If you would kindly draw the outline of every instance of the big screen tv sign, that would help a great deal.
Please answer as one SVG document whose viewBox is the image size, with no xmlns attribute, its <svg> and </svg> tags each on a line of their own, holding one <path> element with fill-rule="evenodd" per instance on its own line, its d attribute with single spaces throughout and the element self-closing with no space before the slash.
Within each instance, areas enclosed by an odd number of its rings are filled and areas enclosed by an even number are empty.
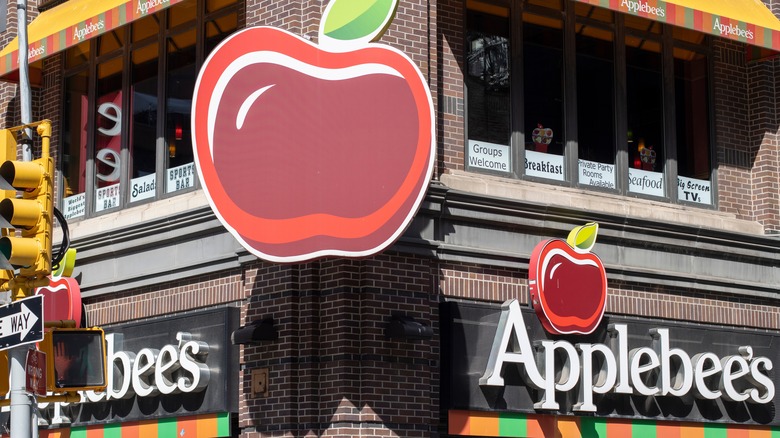
<svg viewBox="0 0 780 438">
<path fill-rule="evenodd" d="M 221 222 L 249 251 L 264 259 L 279 262 L 298 262 L 325 256 L 362 257 L 381 252 L 398 238 L 416 214 L 432 174 L 435 149 L 432 97 L 424 77 L 410 57 L 389 46 L 372 42 L 380 37 L 396 12 L 397 0 L 332 0 L 325 10 L 316 43 L 274 27 L 251 27 L 228 36 L 207 58 L 197 80 L 192 107 L 193 147 L 198 173 L 210 203 Z"/>
<path fill-rule="evenodd" d="M 564 413 L 642 418 L 780 425 L 775 413 L 776 391 L 774 364 L 780 359 L 777 347 L 780 337 L 762 331 L 624 317 L 605 316 L 606 280 L 603 264 L 590 250 L 595 242 L 598 225 L 590 224 L 574 230 L 567 241 L 556 239 L 541 242 L 531 256 L 529 282 L 531 306 L 523 307 L 518 300 L 509 300 L 499 307 L 484 304 L 446 303 L 443 307 L 444 374 L 449 377 L 442 400 L 448 400 L 448 409 Z"/>
</svg>

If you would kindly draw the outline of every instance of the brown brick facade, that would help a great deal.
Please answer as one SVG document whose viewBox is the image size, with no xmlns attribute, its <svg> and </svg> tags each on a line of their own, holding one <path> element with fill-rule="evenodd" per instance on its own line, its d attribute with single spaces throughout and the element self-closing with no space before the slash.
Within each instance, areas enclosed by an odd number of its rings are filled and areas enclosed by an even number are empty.
<svg viewBox="0 0 780 438">
<path fill-rule="evenodd" d="M 237 435 L 246 438 L 291 437 L 435 437 L 447 435 L 440 396 L 441 374 L 440 303 L 450 301 L 499 303 L 513 298 L 528 306 L 528 267 L 511 268 L 509 263 L 473 263 L 445 257 L 434 251 L 419 254 L 393 249 L 384 254 L 359 260 L 330 259 L 295 265 L 278 265 L 238 256 L 240 267 L 84 298 L 91 325 L 105 325 L 163 317 L 167 315 L 218 306 L 241 306 L 241 325 L 263 318 L 273 318 L 280 339 L 240 347 Z M 713 158 L 717 176 L 717 211 L 747 221 L 760 222 L 767 232 L 780 231 L 780 99 L 780 57 L 748 61 L 743 44 L 719 40 L 714 43 L 713 99 L 716 141 Z M 395 20 L 380 41 L 406 52 L 417 64 L 430 86 L 436 113 L 437 159 L 434 177 L 465 170 L 464 21 L 465 0 L 400 0 Z M 653 286 L 643 282 L 609 278 L 607 314 L 780 331 L 780 306 L 770 293 L 756 297 L 709 291 L 705 285 L 690 287 Z M 325 2 L 312 0 L 246 0 L 240 23 L 276 26 L 315 41 Z M 33 94 L 36 117 L 52 119 L 56 128 L 62 116 L 62 54 L 46 58 L 42 87 Z M 564 221 L 579 222 L 586 214 L 562 213 L 549 205 L 534 212 L 540 225 L 529 231 L 513 223 L 498 224 L 479 216 L 482 205 L 473 208 L 475 227 L 497 228 L 518 234 L 556 236 L 558 232 L 546 223 L 568 214 Z M 433 327 L 434 338 L 414 341 L 385 338 L 384 328 L 394 314 L 408 315 Z M 0 109 L 5 115 L 3 126 L 19 124 L 18 85 L 0 82 Z M 269 370 L 268 395 L 253 395 L 251 373 L 259 368 Z M 435 230 L 432 246 L 446 243 L 448 231 Z M 55 127 L 52 141 L 55 158 L 61 134 Z M 15 15 L 9 14 L 9 25 L 15 25 Z M 0 35 L 2 43 L 10 38 L 8 33 Z"/>
</svg>

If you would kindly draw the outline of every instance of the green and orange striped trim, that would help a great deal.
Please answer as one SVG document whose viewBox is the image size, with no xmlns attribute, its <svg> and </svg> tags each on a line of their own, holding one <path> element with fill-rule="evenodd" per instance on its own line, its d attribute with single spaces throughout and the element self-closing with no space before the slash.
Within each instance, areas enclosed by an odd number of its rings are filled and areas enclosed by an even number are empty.
<svg viewBox="0 0 780 438">
<path fill-rule="evenodd" d="M 169 437 L 201 438 L 230 437 L 230 413 L 218 413 L 174 418 L 167 418 L 147 421 L 109 424 L 45 430 L 41 429 L 39 433 L 39 438 L 136 438 Z"/>
<path fill-rule="evenodd" d="M 557 438 L 625 438 L 629 437 L 646 438 L 780 438 L 780 428 L 712 423 L 688 423 L 617 419 L 598 417 L 585 417 L 538 415 L 503 412 L 490 412 L 449 410 L 448 431 L 450 435 L 490 437 Z"/>
<path fill-rule="evenodd" d="M 664 17 L 659 17 L 648 13 L 629 10 L 627 1 L 620 0 L 576 0 L 583 3 L 610 9 L 619 12 L 651 19 L 660 22 L 675 25 L 704 33 L 727 38 L 757 46 L 780 51 L 780 30 L 770 28 L 700 10 L 661 0 L 641 0 L 641 4 L 646 4 L 650 7 L 664 11 Z M 714 29 L 716 21 L 725 26 L 735 25 L 741 29 L 751 31 L 754 39 L 749 39 L 743 36 L 735 35 L 723 35 Z"/>
<path fill-rule="evenodd" d="M 74 28 L 83 28 L 91 24 L 96 25 L 102 21 L 105 27 L 90 33 L 87 39 L 95 37 L 130 23 L 140 18 L 160 11 L 186 0 L 169 0 L 151 8 L 144 14 L 138 9 L 138 0 L 129 0 L 117 6 L 104 11 L 41 39 L 28 42 L 28 51 L 37 55 L 29 57 L 28 62 L 32 63 L 82 42 L 74 37 Z M 0 56 L 0 77 L 19 69 L 19 50 L 13 51 Z"/>
</svg>

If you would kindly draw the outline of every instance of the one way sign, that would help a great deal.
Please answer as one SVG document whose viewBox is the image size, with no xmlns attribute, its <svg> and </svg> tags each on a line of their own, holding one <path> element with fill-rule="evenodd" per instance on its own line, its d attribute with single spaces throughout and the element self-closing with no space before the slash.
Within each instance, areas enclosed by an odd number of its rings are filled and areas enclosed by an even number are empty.
<svg viewBox="0 0 780 438">
<path fill-rule="evenodd" d="M 43 314 L 43 295 L 36 295 L 31 297 L 16 301 L 8 305 L 0 307 L 0 350 L 4 350 L 10 348 L 20 345 L 42 341 L 44 337 Z"/>
</svg>

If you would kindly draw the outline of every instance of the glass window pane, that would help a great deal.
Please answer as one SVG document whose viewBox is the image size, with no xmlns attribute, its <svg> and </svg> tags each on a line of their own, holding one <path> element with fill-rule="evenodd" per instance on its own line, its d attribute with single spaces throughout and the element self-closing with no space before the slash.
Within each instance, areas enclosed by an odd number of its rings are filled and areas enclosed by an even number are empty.
<svg viewBox="0 0 780 438">
<path fill-rule="evenodd" d="M 150 37 L 157 36 L 159 29 L 159 14 L 153 14 L 132 22 L 132 41 L 137 42 Z"/>
<path fill-rule="evenodd" d="M 70 68 L 85 64 L 89 61 L 90 51 L 90 47 L 91 39 L 81 43 L 66 50 L 66 68 Z"/>
<path fill-rule="evenodd" d="M 612 38 L 606 39 L 589 36 L 584 30 L 591 26 L 584 26 L 583 31 L 576 35 L 577 104 L 578 108 L 577 115 L 579 161 L 579 183 L 586 185 L 595 185 L 612 189 L 616 188 L 615 155 L 615 115 L 614 92 L 615 81 L 614 76 L 614 47 Z M 601 30 L 599 37 L 605 32 L 611 37 L 611 31 Z"/>
<path fill-rule="evenodd" d="M 706 37 L 706 34 L 702 32 L 688 29 L 676 26 L 671 26 L 673 37 L 678 40 L 698 45 L 703 44 Z"/>
<path fill-rule="evenodd" d="M 98 65 L 99 74 L 97 91 L 95 123 L 96 127 L 95 138 L 95 164 L 96 168 L 95 193 L 95 211 L 98 212 L 118 207 L 120 203 L 121 147 L 121 140 L 123 131 L 122 102 L 122 59 L 118 58 Z M 119 68 L 114 68 L 118 64 Z"/>
<path fill-rule="evenodd" d="M 167 147 L 168 163 L 166 173 L 166 193 L 188 188 L 194 186 L 194 168 L 190 129 L 191 101 L 197 74 L 195 60 L 194 29 L 191 37 L 194 42 L 189 46 L 176 43 L 176 39 L 168 39 L 168 69 L 166 81 L 167 86 L 166 101 L 165 143 Z M 190 36 L 186 35 L 179 35 L 179 41 L 188 41 Z"/>
<path fill-rule="evenodd" d="M 626 28 L 636 30 L 642 32 L 646 32 L 654 34 L 660 34 L 662 29 L 661 24 L 657 21 L 644 18 L 628 14 L 624 14 L 625 24 Z"/>
<path fill-rule="evenodd" d="M 195 20 L 197 15 L 197 1 L 184 1 L 168 8 L 168 28 L 172 28 Z"/>
<path fill-rule="evenodd" d="M 63 179 L 63 190 L 62 213 L 68 219 L 84 216 L 86 211 L 86 199 L 85 195 L 86 173 L 87 140 L 88 98 L 88 76 L 85 70 L 66 79 L 64 101 L 61 168 Z"/>
<path fill-rule="evenodd" d="M 576 16 L 611 24 L 614 20 L 614 13 L 609 9 L 591 6 L 585 3 L 575 2 L 575 12 Z"/>
<path fill-rule="evenodd" d="M 524 104 L 525 114 L 524 129 L 526 136 L 526 148 L 530 150 L 561 155 L 563 151 L 564 140 L 563 81 L 563 40 L 561 20 L 529 14 L 525 14 L 523 27 L 524 37 L 523 55 L 524 59 Z M 532 133 L 541 133 L 537 136 Z M 536 129 L 541 127 L 542 131 Z"/>
<path fill-rule="evenodd" d="M 559 11 L 562 9 L 562 0 L 527 0 L 527 4 L 531 6 L 550 8 Z"/>
<path fill-rule="evenodd" d="M 208 22 L 206 24 L 206 39 L 205 44 L 206 56 L 225 38 L 236 30 L 238 26 L 238 18 L 237 14 L 233 13 Z"/>
<path fill-rule="evenodd" d="M 483 141 L 508 146 L 510 142 L 510 84 L 509 19 L 471 11 L 468 16 L 467 49 L 467 73 L 466 77 L 468 109 L 468 140 Z"/>
<path fill-rule="evenodd" d="M 563 157 L 565 132 L 564 127 L 564 99 L 563 23 L 561 19 L 525 13 L 524 17 L 523 30 L 523 67 L 524 105 L 525 175 L 563 181 L 565 178 Z"/>
<path fill-rule="evenodd" d="M 124 37 L 125 33 L 124 28 L 120 29 L 114 30 L 98 37 L 98 55 L 104 55 L 120 49 L 124 46 Z"/>
<path fill-rule="evenodd" d="M 662 173 L 664 166 L 664 141 L 662 75 L 662 61 L 661 54 L 654 51 L 631 47 L 626 47 L 627 67 L 626 71 L 627 81 L 626 89 L 627 97 L 627 107 L 629 166 L 629 190 L 635 192 L 656 196 L 665 196 Z"/>
<path fill-rule="evenodd" d="M 228 6 L 236 3 L 235 0 L 206 0 L 206 12 L 209 13 L 219 10 Z"/>
<path fill-rule="evenodd" d="M 131 178 L 130 202 L 151 198 L 156 194 L 156 151 L 158 104 L 158 78 L 157 63 L 159 48 L 157 43 L 135 50 L 132 54 L 131 88 L 132 94 L 132 126 L 130 142 Z"/>
<path fill-rule="evenodd" d="M 674 64 L 675 84 L 676 134 L 678 157 L 678 174 L 683 177 L 678 183 L 679 189 L 678 194 L 681 200 L 708 204 L 712 202 L 710 186 L 711 164 L 709 104 L 707 59 L 705 55 L 696 53 L 692 59 L 682 59 L 676 58 Z"/>
</svg>

